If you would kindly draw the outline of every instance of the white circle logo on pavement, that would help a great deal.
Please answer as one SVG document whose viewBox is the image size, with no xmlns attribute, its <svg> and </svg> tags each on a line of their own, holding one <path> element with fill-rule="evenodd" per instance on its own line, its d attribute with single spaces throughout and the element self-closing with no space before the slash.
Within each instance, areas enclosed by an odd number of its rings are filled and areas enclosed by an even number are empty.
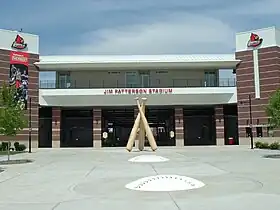
<svg viewBox="0 0 280 210">
<path fill-rule="evenodd" d="M 135 157 L 128 160 L 128 161 L 133 162 L 152 162 L 150 163 L 155 162 L 165 162 L 170 160 L 161 156 L 153 155 L 141 155 L 136 157 Z"/>
<path fill-rule="evenodd" d="M 127 188 L 132 190 L 145 191 L 155 191 L 159 192 L 164 191 L 175 191 L 190 190 L 200 188 L 206 185 L 202 182 L 198 180 L 188 177 L 176 175 L 158 175 L 156 176 L 152 176 L 143 178 L 130 183 L 125 186 Z"/>
</svg>

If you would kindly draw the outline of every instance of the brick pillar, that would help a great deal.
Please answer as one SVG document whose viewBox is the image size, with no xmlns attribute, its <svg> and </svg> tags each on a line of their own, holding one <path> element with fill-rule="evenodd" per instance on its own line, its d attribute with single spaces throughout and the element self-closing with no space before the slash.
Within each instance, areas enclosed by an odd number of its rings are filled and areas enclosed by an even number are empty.
<svg viewBox="0 0 280 210">
<path fill-rule="evenodd" d="M 61 109 L 58 107 L 53 107 L 52 110 L 52 147 L 55 148 L 60 148 L 60 136 L 61 128 L 60 130 L 61 114 Z"/>
<path fill-rule="evenodd" d="M 215 113 L 216 129 L 216 145 L 223 145 L 225 144 L 224 135 L 224 120 L 223 107 L 222 105 L 220 106 L 216 106 L 215 109 Z"/>
<path fill-rule="evenodd" d="M 183 112 L 183 108 L 175 108 L 175 133 L 176 143 L 176 147 L 183 147 L 184 145 L 184 125 Z"/>
<path fill-rule="evenodd" d="M 102 110 L 100 108 L 96 108 L 94 109 L 93 110 L 93 147 L 96 148 L 101 148 L 102 146 L 102 127 L 101 129 L 102 123 Z"/>
</svg>

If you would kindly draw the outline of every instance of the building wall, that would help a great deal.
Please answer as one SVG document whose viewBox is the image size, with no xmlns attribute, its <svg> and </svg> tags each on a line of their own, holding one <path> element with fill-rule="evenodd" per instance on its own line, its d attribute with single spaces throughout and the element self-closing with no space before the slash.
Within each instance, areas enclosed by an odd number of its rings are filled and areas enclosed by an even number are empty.
<svg viewBox="0 0 280 210">
<path fill-rule="evenodd" d="M 280 49 L 278 45 L 280 40 L 280 34 L 278 30 L 274 28 L 269 28 L 258 30 L 251 32 L 258 34 L 263 39 L 263 43 L 259 47 L 252 49 L 246 47 L 245 38 L 247 42 L 250 37 L 250 32 L 237 35 L 237 47 L 236 58 L 242 60 L 236 71 L 237 85 L 238 116 L 240 144 L 248 144 L 249 142 L 248 137 L 246 137 L 246 132 L 245 128 L 248 127 L 250 122 L 249 117 L 249 95 L 251 95 L 252 102 L 253 134 L 256 138 L 256 127 L 259 126 L 263 127 L 263 138 L 268 137 L 267 126 L 268 128 L 268 118 L 265 112 L 265 107 L 268 103 L 269 98 L 280 86 Z M 259 79 L 255 78 L 254 69 L 258 69 L 259 73 L 258 72 Z M 275 130 L 274 136 L 280 136 L 280 130 Z M 258 97 L 258 90 L 260 94 Z M 255 56 L 255 62 L 253 61 Z M 241 46 L 242 43 L 243 49 Z"/>
<path fill-rule="evenodd" d="M 79 88 L 85 88 L 92 87 L 90 88 L 98 87 L 102 87 L 106 88 L 111 87 L 125 87 L 126 82 L 125 79 L 125 75 L 127 71 L 70 71 L 70 76 L 71 86 Z M 150 84 L 154 87 L 159 87 L 194 86 L 203 86 L 205 78 L 204 74 L 204 70 L 176 70 L 164 71 L 166 70 L 155 71 L 151 70 L 150 73 Z M 139 82 L 140 84 L 140 77 Z"/>
<path fill-rule="evenodd" d="M 174 107 L 175 131 L 174 129 L 175 139 L 175 147 L 183 147 L 185 140 L 184 141 L 186 131 L 184 128 L 184 115 L 182 107 Z M 61 107 L 53 107 L 52 110 L 52 148 L 60 148 L 60 142 L 61 138 L 60 137 L 62 132 L 61 129 Z M 101 123 L 102 117 L 102 108 L 93 107 L 93 112 L 93 148 L 102 148 L 102 127 L 101 129 L 102 121 Z M 220 105 L 218 105 L 214 107 L 215 109 L 215 113 L 213 116 L 216 120 L 216 145 L 225 145 L 224 134 L 224 128 L 223 111 L 223 107 Z M 134 117 L 136 118 L 139 111 L 137 108 L 134 108 Z M 136 140 L 135 145 L 136 149 L 138 144 L 138 140 Z"/>
<path fill-rule="evenodd" d="M 22 33 L 20 34 L 24 40 L 27 45 L 26 49 L 20 50 L 12 49 L 11 46 L 15 39 L 18 34 L 17 32 L 13 31 L 0 30 L 0 81 L 1 87 L 4 81 L 7 85 L 9 81 L 10 69 L 10 52 L 23 52 L 29 54 L 28 63 L 29 67 L 28 68 L 28 74 L 29 78 L 28 79 L 29 83 L 28 88 L 28 96 L 32 98 L 31 105 L 31 110 L 32 116 L 31 120 L 32 124 L 32 147 L 38 147 L 38 120 L 39 88 L 38 83 L 39 73 L 33 63 L 39 61 L 38 43 L 39 41 L 38 36 L 27 34 Z M 28 137 L 29 129 L 25 127 L 17 136 L 13 138 L 13 141 L 18 141 L 27 145 L 28 143 Z M 0 141 L 6 141 L 8 137 L 0 136 Z M 28 109 L 25 116 L 28 120 Z M 27 102 L 28 108 L 29 109 L 30 104 Z"/>
</svg>

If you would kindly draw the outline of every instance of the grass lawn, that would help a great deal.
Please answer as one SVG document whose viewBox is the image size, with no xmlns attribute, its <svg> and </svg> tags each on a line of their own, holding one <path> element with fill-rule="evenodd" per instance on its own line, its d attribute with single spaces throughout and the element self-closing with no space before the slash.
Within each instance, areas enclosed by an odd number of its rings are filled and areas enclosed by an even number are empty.
<svg viewBox="0 0 280 210">
<path fill-rule="evenodd" d="M 10 155 L 18 154 L 21 153 L 25 153 L 25 151 L 10 151 Z M 6 156 L 7 155 L 7 151 L 0 151 L 0 156 Z"/>
</svg>

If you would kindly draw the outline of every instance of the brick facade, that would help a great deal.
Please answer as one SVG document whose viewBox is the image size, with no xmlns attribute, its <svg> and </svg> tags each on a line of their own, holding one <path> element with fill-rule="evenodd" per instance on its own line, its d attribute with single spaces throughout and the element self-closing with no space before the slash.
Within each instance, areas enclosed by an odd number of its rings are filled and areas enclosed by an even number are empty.
<svg viewBox="0 0 280 210">
<path fill-rule="evenodd" d="M 52 147 L 55 148 L 59 148 L 60 146 L 60 135 L 61 127 L 60 129 L 61 121 L 61 109 L 58 107 L 53 107 L 52 110 Z"/>
<path fill-rule="evenodd" d="M 184 146 L 184 119 L 183 108 L 175 108 L 175 135 L 176 143 L 175 143 L 177 147 L 181 147 Z"/>
<path fill-rule="evenodd" d="M 100 108 L 94 108 L 93 111 L 93 147 L 97 148 L 101 148 L 102 146 L 102 127 L 101 129 L 102 123 L 102 112 Z"/>
<path fill-rule="evenodd" d="M 38 147 L 38 117 L 39 105 L 38 107 L 39 101 L 39 89 L 38 82 L 39 74 L 38 70 L 33 64 L 39 60 L 39 55 L 35 54 L 29 54 L 29 58 L 28 60 L 29 64 L 28 71 L 28 96 L 31 97 L 31 110 L 32 138 L 32 147 Z M 2 85 L 4 81 L 7 85 L 8 84 L 10 71 L 10 52 L 12 52 L 8 50 L 4 50 L 0 49 L 0 85 Z M 27 145 L 28 141 L 29 129 L 25 127 L 18 135 L 14 137 L 14 141 L 18 141 Z M 26 117 L 28 121 L 29 119 L 29 110 L 28 110 L 30 106 L 28 99 L 28 106 L 26 112 Z M 7 140 L 7 138 L 3 136 L 0 136 L 0 142 L 3 141 Z"/>
<path fill-rule="evenodd" d="M 268 118 L 265 112 L 265 107 L 268 103 L 269 98 L 280 86 L 280 47 L 270 47 L 266 48 L 258 49 L 259 68 L 260 88 L 260 99 L 255 98 L 254 76 L 253 51 L 245 51 L 236 53 L 236 59 L 243 60 L 238 66 L 236 70 L 237 84 L 238 117 L 239 131 L 239 138 L 246 138 L 246 133 L 245 128 L 250 124 L 249 115 L 249 110 L 248 99 L 250 93 L 252 100 L 252 107 L 253 127 L 259 126 L 263 127 L 263 137 L 268 137 L 267 127 L 268 125 Z M 274 136 L 280 137 L 280 130 L 275 130 Z M 256 136 L 256 130 L 257 129 L 253 128 L 253 135 Z"/>
<path fill-rule="evenodd" d="M 221 106 L 215 106 L 215 114 L 216 130 L 216 144 L 219 145 L 224 145 L 224 118 L 223 105 L 219 105 Z"/>
</svg>

